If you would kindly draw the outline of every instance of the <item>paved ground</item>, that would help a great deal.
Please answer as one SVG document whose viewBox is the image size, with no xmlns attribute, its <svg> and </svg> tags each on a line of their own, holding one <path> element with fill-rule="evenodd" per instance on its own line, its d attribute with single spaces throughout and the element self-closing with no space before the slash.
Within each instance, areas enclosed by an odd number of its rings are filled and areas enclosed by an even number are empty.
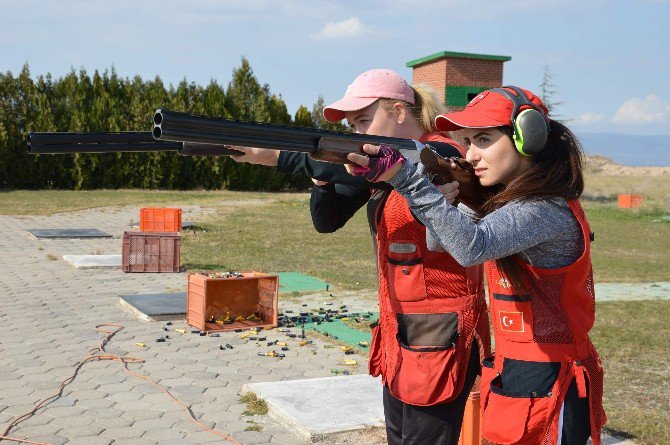
<svg viewBox="0 0 670 445">
<path fill-rule="evenodd" d="M 145 362 L 131 368 L 155 379 L 188 405 L 200 420 L 246 444 L 301 444 L 305 443 L 267 416 L 250 416 L 243 414 L 246 406 L 238 400 L 244 383 L 331 376 L 331 368 L 343 368 L 344 353 L 336 348 L 326 349 L 318 338 L 312 345 L 300 347 L 295 339 L 288 340 L 290 349 L 284 359 L 257 356 L 258 352 L 269 350 L 266 345 L 239 338 L 240 334 L 228 333 L 216 338 L 173 332 L 178 328 L 190 329 L 182 322 L 173 323 L 171 332 L 163 332 L 164 322 L 149 322 L 138 319 L 119 305 L 119 294 L 176 292 L 185 290 L 186 274 L 125 274 L 119 270 L 76 270 L 61 259 L 64 254 L 120 254 L 122 233 L 139 214 L 137 207 L 74 212 L 46 217 L 0 217 L 0 322 L 0 433 L 13 417 L 29 411 L 37 401 L 52 394 L 91 348 L 98 346 L 101 336 L 93 330 L 96 324 L 118 322 L 126 328 L 109 343 L 108 352 L 143 358 Z M 64 392 L 63 396 L 12 431 L 12 436 L 60 444 L 193 444 L 221 442 L 220 438 L 202 430 L 187 419 L 186 415 L 154 387 L 123 372 L 116 361 L 88 363 Z M 348 305 L 351 312 L 375 310 L 375 296 L 337 293 L 281 301 L 280 310 L 292 309 L 298 313 L 305 302 L 312 308 L 326 301 Z M 77 228 L 92 227 L 114 234 L 115 239 L 35 240 L 24 231 L 28 228 Z M 379 444 L 385 440 L 382 431 L 369 431 L 343 435 L 332 443 Z M 199 208 L 184 208 L 184 219 L 197 222 Z M 365 357 L 347 356 L 358 360 L 359 366 L 348 368 L 355 373 L 365 373 Z M 282 333 L 266 332 L 267 341 L 286 338 Z M 166 343 L 156 343 L 155 339 L 166 334 L 172 338 Z M 234 348 L 221 351 L 218 346 L 229 342 Z M 146 341 L 146 348 L 136 346 L 137 341 Z M 261 431 L 245 431 L 259 424 Z M 666 283 L 661 286 L 665 296 L 669 288 Z"/>
<path fill-rule="evenodd" d="M 97 347 L 102 336 L 95 332 L 94 325 L 116 321 L 125 327 L 106 348 L 109 352 L 144 358 L 145 362 L 132 368 L 157 380 L 190 406 L 195 415 L 206 423 L 246 444 L 304 444 L 302 440 L 291 434 L 267 416 L 249 416 L 242 414 L 247 406 L 239 401 L 239 393 L 244 383 L 331 376 L 331 368 L 343 368 L 344 353 L 336 348 L 326 349 L 317 338 L 312 345 L 298 347 L 296 339 L 290 340 L 285 359 L 261 357 L 256 353 L 271 349 L 230 333 L 217 338 L 163 331 L 165 323 L 141 321 L 126 311 L 118 303 L 120 294 L 173 292 L 185 290 L 186 274 L 125 274 L 119 270 L 76 270 L 61 259 L 64 254 L 120 254 L 122 233 L 138 213 L 137 208 L 82 211 L 45 217 L 0 217 L 0 252 L 0 432 L 14 416 L 29 411 L 37 401 L 54 393 L 61 381 L 71 374 L 76 363 L 85 357 L 89 348 Z M 87 363 L 63 396 L 9 433 L 13 436 L 59 444 L 193 444 L 221 442 L 219 437 L 201 430 L 175 405 L 154 387 L 123 372 L 117 361 Z M 113 234 L 115 239 L 37 240 L 26 234 L 25 228 L 75 228 L 94 227 Z M 326 295 L 317 298 L 350 305 L 354 310 L 375 309 L 373 295 L 354 305 L 353 296 Z M 344 444 L 380 440 L 375 433 L 342 437 Z M 282 309 L 301 309 L 302 299 L 282 302 Z M 365 357 L 354 356 L 360 365 L 350 370 L 364 373 Z M 185 208 L 185 218 L 197 221 L 196 209 Z M 267 331 L 267 341 L 285 338 L 284 334 Z M 165 343 L 156 343 L 154 339 L 168 333 L 172 339 Z M 235 349 L 219 350 L 219 344 L 231 343 Z M 188 328 L 183 322 L 175 322 L 171 329 Z M 262 426 L 261 431 L 244 431 L 256 424 Z M 147 348 L 137 347 L 138 340 L 146 342 Z"/>
</svg>

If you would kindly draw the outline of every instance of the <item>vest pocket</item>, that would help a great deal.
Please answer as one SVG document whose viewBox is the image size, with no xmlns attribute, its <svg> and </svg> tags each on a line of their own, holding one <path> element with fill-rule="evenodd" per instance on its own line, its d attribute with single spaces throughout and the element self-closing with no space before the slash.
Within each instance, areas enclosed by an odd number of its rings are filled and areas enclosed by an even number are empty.
<svg viewBox="0 0 670 445">
<path fill-rule="evenodd" d="M 535 391 L 531 390 L 517 391 L 503 388 L 501 375 L 496 374 L 494 370 L 485 363 L 483 368 L 482 385 L 486 385 L 485 396 L 482 401 L 482 436 L 491 442 L 503 445 L 536 445 L 542 442 L 543 437 L 552 419 L 553 409 L 556 401 L 558 381 L 555 381 L 549 390 L 544 387 Z"/>
<path fill-rule="evenodd" d="M 416 301 L 426 299 L 427 293 L 422 258 L 416 258 L 405 260 L 400 260 L 387 257 L 387 273 L 390 298 L 400 301 Z"/>
<path fill-rule="evenodd" d="M 447 313 L 400 313 L 396 314 L 396 318 L 398 326 L 398 337 L 401 347 L 419 352 L 423 352 L 437 350 L 443 350 L 455 347 L 459 332 L 459 320 L 458 313 L 454 312 Z"/>
<path fill-rule="evenodd" d="M 389 387 L 393 395 L 408 404 L 426 406 L 448 401 L 454 398 L 460 372 L 459 366 L 467 366 L 467 358 L 456 345 L 459 335 L 459 318 L 457 313 L 422 314 L 403 314 L 396 314 L 398 322 L 398 337 L 400 358 L 399 367 Z"/>
<path fill-rule="evenodd" d="M 372 327 L 372 339 L 370 345 L 369 356 L 368 369 L 370 376 L 376 377 L 381 374 L 382 366 L 382 358 L 381 337 L 379 324 L 377 321 Z"/>
<path fill-rule="evenodd" d="M 493 293 L 491 303 L 492 321 L 496 324 L 495 329 L 502 338 L 512 341 L 521 342 L 528 342 L 533 341 L 533 331 L 532 333 L 533 319 L 531 297 L 524 295 L 512 295 Z"/>
<path fill-rule="evenodd" d="M 495 378 L 497 374 L 494 368 L 494 360 L 493 356 L 484 359 L 482 363 L 480 382 L 480 399 L 482 402 L 480 405 L 480 411 L 484 412 L 483 411 L 484 405 L 490 391 L 490 387 L 491 381 Z"/>
</svg>

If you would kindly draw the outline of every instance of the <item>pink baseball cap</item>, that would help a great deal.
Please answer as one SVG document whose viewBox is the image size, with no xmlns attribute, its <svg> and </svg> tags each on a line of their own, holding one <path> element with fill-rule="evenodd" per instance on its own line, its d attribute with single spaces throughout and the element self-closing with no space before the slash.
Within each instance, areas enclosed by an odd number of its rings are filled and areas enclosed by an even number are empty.
<svg viewBox="0 0 670 445">
<path fill-rule="evenodd" d="M 409 103 L 413 105 L 415 103 L 414 92 L 410 85 L 397 73 L 391 70 L 383 69 L 373 69 L 363 73 L 356 78 L 348 87 L 343 98 L 329 105 L 323 109 L 323 116 L 330 122 L 338 122 L 345 118 L 345 112 L 360 110 L 370 105 L 380 98 L 384 98 L 401 100 Z"/>
</svg>

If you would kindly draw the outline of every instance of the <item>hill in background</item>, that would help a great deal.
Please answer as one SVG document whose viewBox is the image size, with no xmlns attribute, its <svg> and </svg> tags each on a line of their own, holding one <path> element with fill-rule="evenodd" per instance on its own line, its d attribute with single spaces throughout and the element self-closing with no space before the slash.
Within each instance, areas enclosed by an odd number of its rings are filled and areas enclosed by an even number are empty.
<svg viewBox="0 0 670 445">
<path fill-rule="evenodd" d="M 606 157 L 619 164 L 630 166 L 670 166 L 670 136 L 656 135 L 629 135 L 613 133 L 587 133 L 575 132 L 581 142 L 587 155 Z"/>
<path fill-rule="evenodd" d="M 602 156 L 587 156 L 585 160 L 585 189 L 581 201 L 594 201 L 604 203 L 616 203 L 618 194 L 638 194 L 643 196 L 643 205 L 647 210 L 656 209 L 665 214 L 670 211 L 670 166 L 630 166 L 622 165 Z"/>
<path fill-rule="evenodd" d="M 670 182 L 670 165 L 664 166 L 633 166 L 620 164 L 606 157 L 597 155 L 591 155 L 587 154 L 585 161 L 585 167 L 587 175 L 618 176 L 641 176 L 652 177 L 667 176 Z"/>
</svg>

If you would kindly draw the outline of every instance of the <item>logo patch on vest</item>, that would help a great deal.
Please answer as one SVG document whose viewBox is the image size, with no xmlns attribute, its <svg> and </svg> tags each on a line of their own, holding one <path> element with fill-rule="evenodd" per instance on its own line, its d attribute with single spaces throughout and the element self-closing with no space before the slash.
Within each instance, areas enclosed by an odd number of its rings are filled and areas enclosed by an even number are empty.
<svg viewBox="0 0 670 445">
<path fill-rule="evenodd" d="M 504 331 L 511 332 L 524 332 L 524 321 L 522 312 L 513 312 L 499 311 L 500 329 Z"/>
<path fill-rule="evenodd" d="M 417 248 L 415 244 L 407 243 L 408 244 L 395 243 L 391 243 L 389 247 L 389 251 L 392 253 L 412 253 L 416 252 Z"/>
<path fill-rule="evenodd" d="M 510 288 L 510 282 L 506 279 L 503 276 L 498 282 L 498 283 L 502 288 L 506 289 Z"/>
</svg>

